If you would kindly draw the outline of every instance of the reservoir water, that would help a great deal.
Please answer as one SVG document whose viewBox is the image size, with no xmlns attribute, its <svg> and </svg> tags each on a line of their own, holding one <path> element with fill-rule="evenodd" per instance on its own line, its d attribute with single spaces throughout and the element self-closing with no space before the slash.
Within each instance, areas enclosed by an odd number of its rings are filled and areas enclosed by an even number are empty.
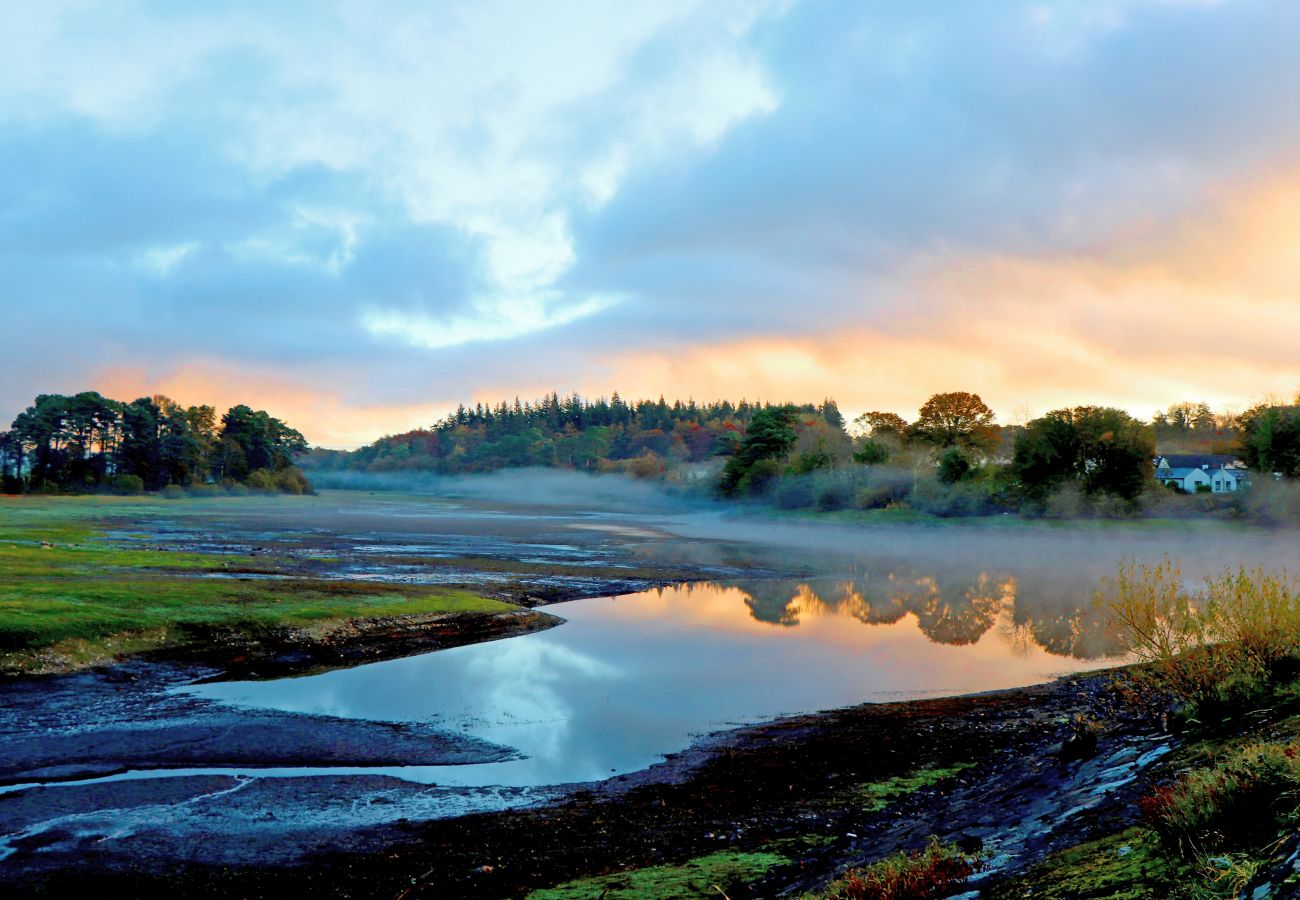
<svg viewBox="0 0 1300 900">
<path fill-rule="evenodd" d="M 514 748 L 521 758 L 485 765 L 408 767 L 375 770 L 408 780 L 452 786 L 534 786 L 598 780 L 641 769 L 710 732 L 782 716 L 865 702 L 882 702 L 1010 688 L 1044 681 L 1058 675 L 1112 664 L 1103 642 L 1086 640 L 1092 624 L 1085 610 L 1036 623 L 1017 610 L 1015 581 L 983 577 L 945 596 L 927 579 L 877 585 L 831 580 L 753 582 L 747 585 L 697 584 L 615 597 L 577 600 L 546 607 L 567 621 L 547 631 L 316 675 L 270 681 L 189 685 L 184 691 L 207 699 L 255 708 L 394 722 L 424 722 Z"/>
</svg>

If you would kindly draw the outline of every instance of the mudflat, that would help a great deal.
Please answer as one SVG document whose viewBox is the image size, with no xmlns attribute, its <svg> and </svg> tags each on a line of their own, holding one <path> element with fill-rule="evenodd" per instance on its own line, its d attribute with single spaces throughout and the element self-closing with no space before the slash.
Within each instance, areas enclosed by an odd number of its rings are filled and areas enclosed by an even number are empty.
<svg viewBox="0 0 1300 900">
<path fill-rule="evenodd" d="M 615 595 L 693 581 L 727 585 L 750 629 L 774 639 L 809 628 L 833 642 L 845 629 L 882 638 L 871 654 L 887 652 L 886 634 L 903 633 L 956 654 L 1013 654 L 1028 646 L 1063 661 L 1104 660 L 1108 648 L 1086 595 L 1121 554 L 1158 556 L 1190 538 L 1162 528 L 1006 529 L 996 522 L 956 528 L 845 527 L 728 515 L 685 504 L 638 508 L 327 492 L 321 497 L 143 503 L 72 499 L 4 501 L 0 539 L 30 567 L 14 599 L 49 565 L 67 600 L 103 581 L 127 590 L 88 595 L 106 611 L 140 585 L 193 606 L 208 596 L 187 585 L 230 584 L 215 600 L 265 610 L 258 618 L 200 621 L 136 644 L 129 632 L 93 633 L 11 652 L 52 670 L 40 675 L 13 668 L 0 688 L 0 872 L 14 893 L 58 895 L 93 883 L 150 895 L 513 896 L 570 882 L 573 897 L 657 878 L 714 878 L 733 896 L 771 896 L 821 885 L 845 866 L 916 846 L 932 834 L 985 851 L 980 890 L 1013 883 L 1054 851 L 1110 838 L 1134 822 L 1137 796 L 1181 753 L 1178 737 L 1111 707 L 1103 675 L 1079 675 L 1050 684 L 961 697 L 803 709 L 767 722 L 720 720 L 649 767 L 583 783 L 459 786 L 403 776 L 421 766 L 487 768 L 519 758 L 519 749 L 446 721 L 391 721 L 212 702 L 186 689 L 201 682 L 299 676 L 494 641 L 504 648 L 567 626 L 542 608 L 554 600 Z M 1225 528 L 1211 536 L 1243 558 L 1268 559 L 1291 550 L 1287 535 Z M 302 596 L 344 596 L 355 608 L 303 604 Z M 483 608 L 430 610 L 420 605 L 449 598 Z M 762 678 L 798 677 L 769 665 Z M 1079 722 L 1106 723 L 1096 733 L 1080 731 Z M 360 585 L 352 596 L 333 585 Z"/>
</svg>

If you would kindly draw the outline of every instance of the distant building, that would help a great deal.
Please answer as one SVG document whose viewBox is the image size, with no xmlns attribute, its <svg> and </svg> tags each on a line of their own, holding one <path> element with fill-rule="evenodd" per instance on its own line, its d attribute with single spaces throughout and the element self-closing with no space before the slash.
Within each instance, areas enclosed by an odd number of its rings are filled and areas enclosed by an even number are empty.
<svg viewBox="0 0 1300 900">
<path fill-rule="evenodd" d="M 1218 454 L 1170 454 L 1156 457 L 1155 476 L 1163 485 L 1175 487 L 1187 493 L 1209 492 L 1214 493 L 1233 493 L 1248 483 L 1248 470 L 1240 460 L 1230 455 Z"/>
</svg>

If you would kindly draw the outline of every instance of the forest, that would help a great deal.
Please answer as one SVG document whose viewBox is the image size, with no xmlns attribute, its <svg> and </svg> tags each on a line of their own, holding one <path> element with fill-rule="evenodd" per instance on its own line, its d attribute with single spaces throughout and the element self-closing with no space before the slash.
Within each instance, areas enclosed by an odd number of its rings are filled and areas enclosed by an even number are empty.
<svg viewBox="0 0 1300 900">
<path fill-rule="evenodd" d="M 893 412 L 869 411 L 848 422 L 831 398 L 816 404 L 636 401 L 551 394 L 534 402 L 464 406 L 431 427 L 384 438 L 356 451 L 314 450 L 302 462 L 326 480 L 335 472 L 468 474 L 512 467 L 559 467 L 659 479 L 686 489 L 794 509 L 845 510 L 904 509 L 939 516 L 985 515 L 1006 512 L 1051 516 L 1195 513 L 1289 521 L 1300 519 L 1300 493 L 1292 480 L 1300 476 L 1300 402 L 1260 404 L 1240 414 L 1217 413 L 1202 403 L 1178 403 L 1144 422 L 1115 407 L 1085 406 L 1056 410 L 1022 424 L 1003 425 L 976 393 L 957 391 L 933 395 L 910 421 Z M 1246 480 L 1253 489 L 1233 496 L 1184 496 L 1154 480 L 1153 461 L 1157 454 L 1218 454 L 1235 458 L 1256 475 Z"/>
<path fill-rule="evenodd" d="M 555 467 L 657 480 L 681 490 L 791 509 L 909 511 L 943 517 L 1015 513 L 1055 517 L 1195 513 L 1276 521 L 1300 521 L 1300 401 L 1260 404 L 1240 414 L 1217 413 L 1204 404 L 1177 403 L 1145 422 L 1113 407 L 1083 406 L 1057 410 L 1019 425 L 1002 424 L 977 394 L 958 390 L 932 395 L 910 421 L 893 412 L 869 411 L 848 422 L 832 398 L 814 403 L 624 401 L 618 394 L 593 400 L 553 393 L 536 401 L 463 406 L 430 427 L 380 439 L 355 451 L 310 450 L 302 434 L 264 411 L 238 404 L 219 417 L 212 406 L 184 406 L 162 396 L 120 402 L 93 392 L 40 395 L 0 436 L 0 476 L 5 491 L 207 494 L 255 492 L 311 493 L 312 485 L 296 462 L 328 484 L 346 472 L 460 475 L 520 467 Z M 1153 459 L 1159 454 L 1215 454 L 1240 461 L 1244 490 L 1232 495 L 1184 496 L 1154 479 Z"/>
<path fill-rule="evenodd" d="M 267 413 L 240 404 L 231 408 L 218 420 L 214 406 L 183 406 L 161 395 L 127 402 L 112 400 L 92 391 L 73 395 L 41 394 L 0 436 L 0 479 L 5 493 L 108 491 L 125 495 L 157 490 L 171 496 L 258 492 L 311 493 L 311 484 L 292 461 L 308 447 L 302 434 Z"/>
</svg>

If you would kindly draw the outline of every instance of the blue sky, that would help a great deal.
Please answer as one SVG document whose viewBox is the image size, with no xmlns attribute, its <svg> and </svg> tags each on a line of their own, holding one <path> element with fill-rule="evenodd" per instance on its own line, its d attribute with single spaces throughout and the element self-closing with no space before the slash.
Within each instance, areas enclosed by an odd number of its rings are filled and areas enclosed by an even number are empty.
<svg viewBox="0 0 1300 900">
<path fill-rule="evenodd" d="M 9 419 L 38 392 L 98 389 L 123 397 L 162 390 L 185 402 L 249 402 L 285 416 L 322 444 L 349 445 L 429 421 L 459 401 L 547 391 L 813 400 L 835 395 L 846 408 L 912 411 L 934 390 L 977 390 L 1008 420 L 1070 402 L 1111 402 L 1139 412 L 1187 398 L 1235 406 L 1300 387 L 1290 335 L 1300 319 L 1300 85 L 1300 5 L 1249 0 L 1046 3 L 682 2 L 658 3 L 12 3 L 0 39 L 0 307 L 9 337 L 0 365 L 0 418 Z"/>
</svg>

